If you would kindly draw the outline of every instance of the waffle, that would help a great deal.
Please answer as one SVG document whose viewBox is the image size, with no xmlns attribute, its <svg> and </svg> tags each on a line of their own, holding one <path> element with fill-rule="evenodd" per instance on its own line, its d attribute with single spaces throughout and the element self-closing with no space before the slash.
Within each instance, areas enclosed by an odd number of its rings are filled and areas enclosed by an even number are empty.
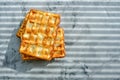
<svg viewBox="0 0 120 80">
<path fill-rule="evenodd" d="M 23 60 L 34 59 L 38 59 L 51 60 L 53 58 L 59 57 L 63 57 L 65 56 L 64 39 L 64 32 L 62 28 L 58 28 L 58 26 L 60 22 L 60 16 L 57 14 L 50 13 L 36 10 L 31 9 L 33 10 L 30 10 L 30 12 L 28 12 L 21 26 L 16 35 L 21 38 L 21 40 L 20 53 L 22 53 L 22 58 Z"/>
<path fill-rule="evenodd" d="M 65 56 L 65 49 L 64 44 L 65 46 L 64 41 L 64 30 L 63 29 L 59 27 L 57 30 L 57 34 L 54 45 L 54 47 L 53 51 L 54 49 L 52 58 L 60 58 Z M 27 55 L 22 54 L 22 59 L 25 60 L 37 59 L 39 58 L 35 58 Z"/>
<path fill-rule="evenodd" d="M 21 44 L 20 51 L 21 53 L 31 56 L 42 59 L 47 60 L 51 60 L 52 59 L 52 55 L 53 51 L 52 53 L 53 49 L 52 47 L 46 47 L 39 45 L 32 44 L 23 42 Z"/>
<path fill-rule="evenodd" d="M 46 25 L 46 26 L 58 26 L 60 22 L 60 15 L 59 14 L 49 13 L 49 12 L 44 12 L 45 11 L 35 10 L 35 9 L 31 9 L 30 12 L 27 13 L 27 15 L 25 16 L 25 19 L 23 21 L 22 25 L 21 26 L 20 29 L 18 30 L 17 35 L 18 37 L 21 37 L 25 30 L 25 27 L 28 19 L 30 22 L 35 22 L 35 23 L 41 24 L 41 25 Z M 50 29 L 52 29 L 51 27 Z M 43 32 L 44 30 L 42 30 Z M 29 29 L 31 29 L 29 28 Z M 41 28 L 42 29 L 42 28 Z M 44 29 L 44 28 L 43 28 Z"/>
</svg>

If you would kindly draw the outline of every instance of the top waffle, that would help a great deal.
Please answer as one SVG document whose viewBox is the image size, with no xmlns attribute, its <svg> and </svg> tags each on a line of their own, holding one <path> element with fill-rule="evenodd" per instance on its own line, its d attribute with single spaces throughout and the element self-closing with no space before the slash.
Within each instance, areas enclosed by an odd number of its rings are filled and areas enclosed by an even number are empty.
<svg viewBox="0 0 120 80">
<path fill-rule="evenodd" d="M 26 26 L 25 24 L 26 28 L 24 32 L 24 36 L 23 34 L 22 39 L 25 41 L 31 41 L 31 43 L 35 43 L 34 42 L 39 44 L 43 44 L 42 43 L 42 41 L 46 41 L 44 42 L 43 42 L 44 44 L 49 45 L 50 45 L 50 41 L 51 41 L 51 45 L 53 45 L 53 39 L 55 39 L 56 33 L 56 31 L 60 22 L 60 16 L 57 14 L 49 13 L 41 11 L 35 10 L 32 9 L 29 14 L 26 20 Z M 49 42 L 46 42 L 47 41 Z"/>
<path fill-rule="evenodd" d="M 20 32 L 17 32 L 17 36 L 20 37 L 21 37 L 24 32 L 26 24 L 31 26 L 27 27 L 28 29 L 28 31 L 32 29 L 34 31 L 35 31 L 33 25 L 38 26 L 45 26 L 47 27 L 41 28 L 42 33 L 43 32 L 46 31 L 46 29 L 48 27 L 50 28 L 48 29 L 47 30 L 49 32 L 51 31 L 49 30 L 53 31 L 51 30 L 56 29 L 56 26 L 58 26 L 60 22 L 60 15 L 58 14 L 50 13 L 42 11 L 31 9 L 29 13 L 28 12 L 23 22 L 23 24 L 22 24 L 20 29 L 23 29 L 18 31 Z M 30 28 L 31 27 L 33 28 Z"/>
</svg>

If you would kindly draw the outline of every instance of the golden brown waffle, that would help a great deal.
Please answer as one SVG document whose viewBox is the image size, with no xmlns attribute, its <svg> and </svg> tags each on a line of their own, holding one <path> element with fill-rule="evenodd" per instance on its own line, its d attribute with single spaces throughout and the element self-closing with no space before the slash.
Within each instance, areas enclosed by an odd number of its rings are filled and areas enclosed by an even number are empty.
<svg viewBox="0 0 120 80">
<path fill-rule="evenodd" d="M 57 34 L 54 45 L 53 55 L 52 58 L 58 58 L 66 56 L 65 55 L 65 49 L 64 45 L 65 47 L 64 42 L 64 30 L 63 29 L 59 27 L 57 30 Z M 39 58 L 35 58 L 27 55 L 22 54 L 22 59 L 25 60 L 37 59 Z"/>
<path fill-rule="evenodd" d="M 21 42 L 20 52 L 24 54 L 38 58 L 46 60 L 51 60 L 52 59 L 52 55 L 53 51 L 52 53 L 53 49 L 52 47 L 46 47 L 38 45 L 28 43 L 24 42 Z"/>
<path fill-rule="evenodd" d="M 18 38 L 19 37 L 22 36 L 23 32 L 24 34 L 26 24 L 27 22 L 27 20 L 29 20 L 28 25 L 29 23 L 30 22 L 34 22 L 39 24 L 37 25 L 41 24 L 41 26 L 46 26 L 52 27 L 47 30 L 52 30 L 53 29 L 52 26 L 55 27 L 53 26 L 58 26 L 60 22 L 60 15 L 58 14 L 51 13 L 38 10 L 32 9 L 31 8 L 30 13 L 29 11 L 25 17 L 25 19 L 24 19 L 22 24 L 20 28 L 17 33 Z M 46 31 L 44 30 L 45 28 L 46 27 L 42 28 L 41 27 L 41 31 Z M 33 30 L 34 32 L 34 27 Z"/>
<path fill-rule="evenodd" d="M 41 11 L 35 10 L 32 9 L 26 16 L 20 29 L 18 30 L 17 35 L 17 36 L 21 38 L 22 42 L 21 41 L 20 53 L 22 53 L 22 58 L 23 60 L 34 59 L 38 59 L 38 58 L 47 60 L 51 60 L 52 58 L 59 57 L 63 57 L 65 56 L 64 39 L 64 32 L 62 28 L 59 28 L 58 30 L 58 26 L 60 22 L 60 16 L 57 14 L 50 13 Z M 56 36 L 57 33 L 57 38 Z"/>
</svg>

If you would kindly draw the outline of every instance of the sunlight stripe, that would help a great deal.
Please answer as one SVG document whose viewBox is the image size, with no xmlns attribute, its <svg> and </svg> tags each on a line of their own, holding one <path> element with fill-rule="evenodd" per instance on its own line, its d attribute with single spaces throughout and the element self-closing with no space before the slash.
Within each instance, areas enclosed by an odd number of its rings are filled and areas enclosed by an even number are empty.
<svg viewBox="0 0 120 80">
<path fill-rule="evenodd" d="M 8 73 L 4 73 L 6 74 L 0 74 L 0 77 L 4 76 L 8 75 L 7 76 L 11 77 L 15 77 L 19 78 L 17 77 L 22 78 L 26 78 L 24 77 L 29 78 L 27 77 L 32 78 L 46 78 L 53 77 L 51 78 L 55 77 L 53 78 L 57 77 L 56 78 L 61 76 L 61 74 L 54 74 L 54 76 L 51 72 L 51 74 L 47 74 L 47 76 L 43 74 L 32 74 L 26 73 L 28 74 L 22 73 L 23 74 L 19 73 L 21 74 L 10 73 L 12 74 Z M 119 74 L 115 75 L 114 73 L 114 75 L 110 74 L 105 74 L 107 75 L 101 74 L 97 74 L 93 75 L 91 77 L 91 75 L 88 77 L 97 78 L 120 78 Z M 83 78 L 87 76 L 82 74 L 77 74 L 75 75 L 67 76 L 64 78 Z"/>
<path fill-rule="evenodd" d="M 91 77 L 93 78 L 107 78 L 105 79 L 110 78 L 120 78 L 119 74 L 115 75 L 116 74 L 111 75 L 113 74 L 109 75 L 106 74 L 105 76 L 105 74 L 97 75 L 96 74 Z M 80 77 L 78 75 L 76 76 L 75 74 L 75 77 Z"/>
<path fill-rule="evenodd" d="M 104 57 L 104 56 L 101 56 L 101 57 L 90 57 L 88 56 L 88 57 L 85 56 L 85 57 L 82 57 L 79 55 L 79 56 L 74 56 L 74 57 L 66 57 L 66 58 L 62 59 L 62 62 L 63 60 L 78 60 L 78 61 L 80 60 L 80 61 L 90 61 L 90 63 L 95 63 L 96 61 L 102 62 L 102 61 L 111 61 L 111 60 L 118 60 L 119 57 L 118 57 L 114 59 L 114 58 L 111 58 L 111 57 Z M 94 60 L 95 62 L 93 62 Z M 92 61 L 92 62 L 91 62 Z"/>
<path fill-rule="evenodd" d="M 4 50 L 0 50 L 0 56 L 2 54 L 6 54 L 6 51 Z"/>
<path fill-rule="evenodd" d="M 12 27 L 8 28 L 10 27 L 5 28 L 7 27 L 1 27 L 0 25 L 0 31 L 4 30 L 2 31 L 7 30 L 5 31 L 11 30 L 9 31 L 16 29 L 14 27 L 10 28 Z"/>
<path fill-rule="evenodd" d="M 0 47 L 1 48 L 7 48 L 9 46 L 5 44 L 1 44 Z"/>
<path fill-rule="evenodd" d="M 75 22 L 71 21 L 67 22 L 69 21 L 65 21 L 60 23 L 61 24 L 71 24 L 69 25 L 77 24 L 75 25 L 80 24 L 97 24 L 102 25 L 100 24 L 104 25 L 102 24 L 111 25 L 113 24 L 114 25 L 120 25 L 120 23 L 118 22 L 99 22 L 101 21 L 95 22 L 91 22 L 87 21 L 83 22 Z M 0 24 L 19 24 L 21 22 L 19 21 L 14 22 L 12 21 L 8 21 L 7 23 L 5 22 L 0 22 Z"/>
<path fill-rule="evenodd" d="M 103 56 L 110 54 L 108 55 L 112 55 L 114 52 L 114 56 L 115 55 L 119 54 L 119 52 L 111 51 L 110 52 L 104 51 L 99 52 L 95 51 L 91 51 L 90 53 L 90 51 L 86 52 L 78 51 L 80 52 L 76 51 L 67 51 L 66 54 L 67 52 L 67 56 L 82 55 L 87 55 L 85 56 L 90 55 L 94 55 L 92 54 L 96 55 Z"/>
<path fill-rule="evenodd" d="M 72 11 L 68 10 L 70 11 L 63 11 L 65 12 L 61 11 L 50 11 L 54 13 L 60 13 L 58 14 L 65 13 L 69 13 L 67 14 L 74 13 L 120 13 L 120 11 Z M 0 11 L 0 13 L 17 13 L 15 14 L 19 13 L 23 13 L 23 11 Z M 26 13 L 29 11 L 24 11 Z"/>
<path fill-rule="evenodd" d="M 3 42 L 10 41 L 10 39 L 0 39 L 0 42 Z"/>
<path fill-rule="evenodd" d="M 4 73 L 0 74 L 0 77 L 4 76 L 8 75 L 6 76 L 13 77 L 17 77 L 18 79 L 18 77 L 22 78 L 26 78 L 24 77 L 29 78 L 27 77 L 32 78 L 45 78 L 46 76 L 47 75 L 48 79 L 50 77 L 55 77 L 53 78 L 60 76 L 60 74 L 54 74 L 56 75 L 50 74 L 46 74 L 46 75 L 44 74 L 33 74 L 25 73 L 27 74 L 23 73 L 16 74 L 14 73 L 7 73 L 3 74 Z"/>
<path fill-rule="evenodd" d="M 117 5 L 112 6 L 108 6 L 102 5 L 104 6 L 98 5 L 87 5 L 89 6 L 83 5 L 71 5 L 67 7 L 70 8 L 120 8 L 120 6 L 115 6 Z M 56 5 L 48 5 L 50 6 L 42 5 L 25 5 L 26 8 L 37 7 L 35 8 L 43 7 L 41 8 L 45 7 L 44 8 L 48 7 L 52 7 L 63 8 L 66 6 L 64 5 L 60 5 L 54 4 Z M 9 7 L 12 8 L 21 8 L 23 6 L 17 5 L 9 5 L 3 6 L 5 5 L 0 5 L 0 8 L 4 8 L 4 9 Z"/>
<path fill-rule="evenodd" d="M 120 6 L 115 6 L 117 5 L 112 6 L 108 6 L 102 5 L 104 6 L 98 5 L 87 5 L 89 6 L 83 5 L 71 5 L 67 7 L 70 8 L 75 8 L 73 7 L 82 8 L 120 8 Z M 30 5 L 29 4 L 25 5 L 26 8 L 35 7 L 37 8 L 42 7 L 42 8 L 45 7 L 43 8 L 49 7 L 53 7 L 62 8 L 63 6 L 63 8 L 67 6 L 65 5 L 56 5 L 58 4 L 54 5 L 48 5 L 50 6 L 42 5 Z M 17 5 L 10 5 L 4 6 L 6 5 L 0 5 L 0 8 L 9 8 L 7 7 L 16 8 L 21 8 L 23 6 Z"/>
<path fill-rule="evenodd" d="M 109 25 L 113 24 L 114 25 L 120 25 L 120 23 L 118 22 L 61 22 L 61 24 L 71 24 L 69 25 L 77 24 L 75 25 L 80 24 L 97 24 L 102 25 L 100 24 L 105 25 L 103 24 Z M 14 23 L 13 22 L 13 24 L 14 24 Z"/>
<path fill-rule="evenodd" d="M 86 30 L 95 31 L 119 31 L 120 29 L 118 28 L 111 28 L 107 27 L 103 28 L 93 28 L 91 27 L 87 28 L 81 27 L 83 28 L 73 28 L 75 29 L 71 28 L 66 28 L 65 26 L 64 30 L 66 31 L 70 31 L 68 30 L 72 31 L 70 30 L 75 31 L 82 31 Z M 1 28 L 0 27 L 0 29 L 1 29 Z"/>
<path fill-rule="evenodd" d="M 118 63 L 112 63 L 108 62 L 108 65 L 106 62 L 106 64 L 103 62 L 95 63 L 97 62 L 91 62 L 93 63 L 88 62 L 87 64 L 87 62 L 83 63 L 90 67 L 97 66 L 103 66 L 103 65 L 107 67 L 120 67 L 120 64 Z M 48 64 L 49 67 L 57 66 L 62 67 L 67 67 L 75 65 L 75 67 L 79 67 L 84 64 L 81 62 L 82 63 L 77 62 L 80 64 L 73 63 L 73 64 L 66 62 L 68 63 L 58 63 Z M 68 59 L 68 61 L 69 61 L 69 60 Z"/>
<path fill-rule="evenodd" d="M 119 54 L 119 51 L 106 51 L 108 50 L 104 51 L 101 50 L 101 52 L 92 50 L 90 51 L 85 51 L 85 52 L 81 50 L 79 51 L 66 51 L 66 52 L 69 58 L 71 55 L 77 56 L 78 55 L 88 56 L 86 55 L 94 55 L 92 54 L 97 55 L 101 55 L 101 56 L 109 54 L 112 55 L 110 54 L 116 55 Z M 114 53 L 115 54 L 113 54 L 113 53 Z"/>
<path fill-rule="evenodd" d="M 106 49 L 110 48 L 109 49 L 113 48 L 118 49 L 120 48 L 120 46 L 108 46 L 110 45 L 106 46 L 108 45 L 102 46 L 97 46 L 99 45 L 93 46 L 90 45 L 88 46 L 84 45 L 86 46 L 65 46 L 65 48 L 82 48 L 80 49 L 84 48 L 88 49 L 86 48 L 92 48 L 97 49 L 95 48 L 101 49 L 101 48 Z"/>
<path fill-rule="evenodd" d="M 0 36 L 11 36 L 13 34 L 7 33 L 0 33 Z"/>
<path fill-rule="evenodd" d="M 119 0 L 103 0 L 105 1 L 101 0 L 74 0 L 75 1 L 79 1 L 80 3 L 80 1 L 89 2 L 120 2 Z M 64 2 L 68 2 L 73 0 L 64 0 L 66 1 L 62 0 L 51 0 L 48 2 L 54 2 L 59 1 Z M 29 2 L 47 2 L 44 0 L 31 0 Z M 1 2 L 7 2 L 5 1 L 13 2 L 13 0 L 6 0 L 4 1 L 0 1 Z M 27 2 L 29 1 L 27 0 L 22 0 L 20 1 L 16 1 L 19 2 L 23 2 L 21 1 Z"/>
<path fill-rule="evenodd" d="M 34 68 L 36 69 L 33 69 L 30 71 L 27 72 L 37 72 L 42 71 L 55 72 L 61 71 L 63 69 L 58 69 L 60 68 L 56 69 L 52 68 L 53 69 L 43 69 L 37 68 L 39 69 Z M 103 73 L 107 72 L 112 73 L 113 71 L 113 73 L 117 72 L 115 73 L 120 73 L 120 69 L 115 69 L 117 68 L 113 69 L 109 69 L 105 68 L 101 70 L 99 69 L 94 69 L 94 71 L 99 71 Z M 78 72 L 83 72 L 83 69 L 69 69 L 67 72 L 77 71 Z M 89 68 L 89 71 L 87 72 L 92 72 Z"/>
<path fill-rule="evenodd" d="M 68 18 L 73 19 L 73 18 L 80 19 L 120 19 L 120 17 L 105 17 L 107 16 L 99 17 L 94 16 L 96 17 L 92 17 L 80 16 L 75 17 L 71 16 L 62 16 L 61 19 L 68 19 L 66 18 L 70 19 Z M 12 19 L 16 18 L 17 20 L 17 18 L 22 19 L 25 17 L 23 16 L 13 16 L 15 17 L 9 16 L 1 16 L 0 18 L 3 19 Z"/>
<path fill-rule="evenodd" d="M 63 69 L 58 69 L 60 68 L 56 69 L 32 69 L 31 71 L 27 71 L 32 73 L 33 72 L 37 72 L 41 71 L 48 72 L 56 73 L 61 71 Z M 107 71 L 108 75 L 110 73 L 120 73 L 120 69 L 109 69 L 105 68 L 107 69 L 101 69 L 103 70 L 98 69 L 94 69 L 94 71 L 98 71 L 102 73 L 106 73 Z M 83 70 L 81 69 L 70 69 L 66 72 L 77 72 L 75 71 L 79 72 L 83 72 Z M 88 69 L 88 72 L 92 72 L 92 70 Z"/>
<path fill-rule="evenodd" d="M 34 68 L 29 71 L 26 72 L 36 72 L 43 71 L 54 72 L 58 72 L 62 70 L 62 68 L 48 68 L 50 69 L 46 68 L 41 68 L 43 69 L 39 68 Z M 105 68 L 101 70 L 99 69 L 94 69 L 94 71 L 107 72 L 111 73 L 112 72 L 120 72 L 120 69 L 116 68 L 112 69 L 114 68 Z M 0 68 L 0 71 L 5 71 L 3 72 L 7 71 L 6 72 L 12 71 L 10 72 L 15 72 L 17 71 L 9 68 Z M 83 72 L 83 69 L 73 68 L 74 69 L 70 69 L 66 72 L 76 71 L 81 72 Z M 89 71 L 90 72 L 91 72 L 90 68 Z"/>
<path fill-rule="evenodd" d="M 43 78 L 53 78 L 51 79 L 56 78 L 63 76 L 64 75 L 58 74 L 47 74 L 47 76 L 43 74 L 27 74 L 23 73 L 22 75 L 21 73 L 19 74 L 10 73 L 12 74 L 8 73 L 5 73 L 7 74 L 0 74 L 0 77 L 4 76 L 8 76 L 10 79 L 11 77 L 18 78 L 33 78 L 31 79 L 36 78 L 40 78 L 38 79 Z M 100 74 L 98 75 L 96 74 L 92 76 L 90 75 L 89 74 L 89 78 L 101 78 L 99 79 L 103 78 L 107 79 L 108 78 L 113 78 L 111 79 L 116 78 L 120 78 L 119 74 L 115 75 L 116 74 L 112 75 L 110 74 L 103 75 L 105 74 Z M 74 79 L 75 78 L 85 78 L 86 76 L 87 75 L 79 74 L 75 74 L 77 75 L 66 76 L 63 78 L 67 78 L 65 79 L 69 78 L 73 79 L 72 78 Z"/>
<path fill-rule="evenodd" d="M 105 16 L 101 17 L 103 16 L 99 17 L 95 16 L 94 17 L 92 16 L 88 17 L 84 16 L 79 16 L 75 17 L 71 16 L 64 16 L 60 18 L 65 19 L 69 18 L 67 19 L 71 18 L 70 19 L 74 18 L 79 19 L 120 19 L 120 17 L 107 17 Z"/>
<path fill-rule="evenodd" d="M 79 24 L 79 25 L 83 24 L 86 25 L 84 24 L 88 24 L 97 25 L 95 24 L 99 25 L 97 24 L 102 25 L 120 25 L 120 23 L 116 22 L 117 23 L 109 22 L 77 22 L 76 21 L 76 25 Z M 8 23 L 4 22 L 0 22 L 0 24 L 20 24 L 20 22 L 6 22 Z M 71 25 L 75 24 L 74 22 L 61 22 L 61 24 L 67 24 Z"/>
<path fill-rule="evenodd" d="M 114 43 L 119 43 L 120 41 L 120 40 L 82 40 L 84 39 L 78 40 L 77 38 L 77 41 L 74 39 L 70 40 L 72 39 L 65 39 L 66 42 L 77 42 L 77 43 L 82 42 L 100 42 L 111 43 L 116 42 Z"/>
<path fill-rule="evenodd" d="M 94 78 L 98 78 L 102 79 L 103 78 L 107 79 L 108 78 L 113 78 L 111 79 L 116 78 L 120 78 L 119 74 L 115 75 L 116 74 L 111 75 L 113 74 L 105 74 L 107 75 L 103 74 L 96 74 L 94 75 L 89 75 L 89 78 L 92 78 L 90 79 Z M 81 78 L 81 76 L 77 75 L 72 76 L 74 75 L 72 75 L 68 78 Z"/>
<path fill-rule="evenodd" d="M 101 34 L 94 34 L 90 33 L 92 34 L 88 33 L 85 34 L 81 33 L 75 33 L 77 34 L 71 33 L 73 34 L 65 34 L 66 37 L 70 36 L 74 37 L 83 36 L 94 36 L 101 37 L 99 36 L 104 37 L 120 37 L 120 34 L 103 34 L 105 35 Z"/>
</svg>

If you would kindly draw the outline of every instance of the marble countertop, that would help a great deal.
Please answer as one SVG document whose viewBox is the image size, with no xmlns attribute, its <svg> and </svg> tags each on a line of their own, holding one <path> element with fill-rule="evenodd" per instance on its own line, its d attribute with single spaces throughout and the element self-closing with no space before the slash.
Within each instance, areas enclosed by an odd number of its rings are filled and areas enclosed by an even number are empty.
<svg viewBox="0 0 120 80">
<path fill-rule="evenodd" d="M 99 0 L 45 0 L 28 0 L 30 1 L 24 0 L 1 0 L 0 3 L 0 80 L 81 80 L 99 80 L 103 79 L 104 80 L 119 80 L 120 78 L 120 1 L 118 0 L 105 0 L 107 1 Z M 57 13 L 61 15 L 61 21 L 60 25 L 65 31 L 65 39 L 66 57 L 64 58 L 59 59 L 55 59 L 51 61 L 41 61 L 43 60 L 37 61 L 22 61 L 18 50 L 20 45 L 20 39 L 16 37 L 16 33 L 21 24 L 23 19 L 24 19 L 25 14 L 32 8 L 40 10 L 48 11 Z"/>
</svg>

